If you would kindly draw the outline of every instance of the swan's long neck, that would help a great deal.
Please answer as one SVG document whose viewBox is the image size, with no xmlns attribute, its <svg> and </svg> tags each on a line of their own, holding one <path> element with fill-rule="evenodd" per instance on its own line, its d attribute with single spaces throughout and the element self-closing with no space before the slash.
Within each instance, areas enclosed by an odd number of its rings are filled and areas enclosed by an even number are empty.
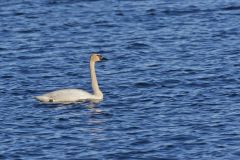
<svg viewBox="0 0 240 160">
<path fill-rule="evenodd" d="M 95 70 L 95 63 L 94 61 L 90 61 L 90 71 L 92 83 L 92 87 L 94 96 L 95 96 L 100 99 L 104 98 L 103 97 L 103 95 L 98 85 L 98 83 Z"/>
</svg>

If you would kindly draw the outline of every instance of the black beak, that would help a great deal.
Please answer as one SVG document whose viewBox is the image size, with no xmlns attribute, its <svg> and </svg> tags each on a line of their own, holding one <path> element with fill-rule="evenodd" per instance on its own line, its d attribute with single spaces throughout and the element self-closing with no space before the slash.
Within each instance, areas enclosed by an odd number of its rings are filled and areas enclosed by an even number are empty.
<svg viewBox="0 0 240 160">
<path fill-rule="evenodd" d="M 100 55 L 100 60 L 103 61 L 108 60 L 108 59 Z"/>
<path fill-rule="evenodd" d="M 104 61 L 109 60 L 107 58 L 103 57 L 102 56 L 101 60 Z"/>
</svg>

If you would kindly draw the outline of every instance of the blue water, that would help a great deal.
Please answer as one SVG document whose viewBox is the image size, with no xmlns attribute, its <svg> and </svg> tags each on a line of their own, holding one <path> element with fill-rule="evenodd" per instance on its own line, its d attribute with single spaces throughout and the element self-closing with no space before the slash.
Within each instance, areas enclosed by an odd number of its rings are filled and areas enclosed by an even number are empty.
<svg viewBox="0 0 240 160">
<path fill-rule="evenodd" d="M 68 159 L 112 159 L 117 160 L 135 159 L 184 160 L 189 159 L 204 160 L 208 159 L 229 160 L 240 159 L 240 39 L 240 2 L 236 0 L 208 0 L 204 1 L 194 0 L 175 1 L 163 0 L 78 0 L 44 0 L 40 1 L 26 0 L 8 0 L 0 2 L 0 159 L 22 159 L 26 160 L 39 159 L 55 159 L 59 160 Z M 104 101 L 98 104 L 87 103 L 67 105 L 48 105 L 37 102 L 33 97 L 53 90 L 65 88 L 82 88 L 91 92 L 89 69 L 89 58 L 91 53 L 97 51 L 110 60 L 98 63 L 96 67 L 99 83 L 104 95 Z"/>
</svg>

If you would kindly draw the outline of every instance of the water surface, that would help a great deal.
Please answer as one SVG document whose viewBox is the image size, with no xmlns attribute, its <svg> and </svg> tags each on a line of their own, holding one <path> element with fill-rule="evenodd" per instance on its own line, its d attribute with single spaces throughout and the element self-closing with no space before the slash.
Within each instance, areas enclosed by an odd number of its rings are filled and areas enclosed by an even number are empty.
<svg viewBox="0 0 240 160">
<path fill-rule="evenodd" d="M 240 153 L 240 130 L 239 126 L 240 116 L 239 95 L 240 85 L 240 39 L 240 3 L 236 0 L 203 1 L 189 0 L 182 1 L 152 0 L 123 1 L 111 0 L 44 0 L 37 2 L 28 0 L 22 1 L 9 0 L 0 2 L 0 119 L 0 159 L 121 159 L 159 159 L 163 160 L 186 159 L 224 159 L 239 159 Z M 32 97 L 53 90 L 65 88 L 82 88 L 91 92 L 89 69 L 89 56 L 92 51 L 97 51 L 110 60 L 96 65 L 99 83 L 104 95 L 104 102 L 94 105 L 89 103 L 66 105 L 48 105 L 39 103 Z"/>
</svg>

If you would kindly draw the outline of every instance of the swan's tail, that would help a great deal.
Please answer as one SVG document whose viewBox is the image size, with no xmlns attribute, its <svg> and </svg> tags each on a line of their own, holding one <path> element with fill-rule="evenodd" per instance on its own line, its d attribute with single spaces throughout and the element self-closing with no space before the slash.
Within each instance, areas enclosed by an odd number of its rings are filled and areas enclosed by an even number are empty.
<svg viewBox="0 0 240 160">
<path fill-rule="evenodd" d="M 49 97 L 43 96 L 36 96 L 35 98 L 40 101 L 43 102 L 49 102 Z"/>
</svg>

